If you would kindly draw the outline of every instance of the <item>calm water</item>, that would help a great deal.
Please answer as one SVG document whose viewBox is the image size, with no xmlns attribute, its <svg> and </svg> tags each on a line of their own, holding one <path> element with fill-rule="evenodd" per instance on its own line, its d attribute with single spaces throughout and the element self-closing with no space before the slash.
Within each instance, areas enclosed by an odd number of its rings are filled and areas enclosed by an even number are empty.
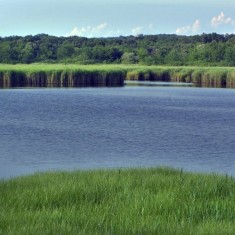
<svg viewBox="0 0 235 235">
<path fill-rule="evenodd" d="M 12 89 L 0 90 L 0 178 L 5 178 L 32 173 L 36 171 L 60 169 L 67 170 L 80 169 L 124 167 L 169 166 L 193 171 L 225 173 L 235 175 L 235 90 L 229 89 L 197 88 L 189 87 L 126 86 L 121 88 L 39 89 Z"/>
</svg>

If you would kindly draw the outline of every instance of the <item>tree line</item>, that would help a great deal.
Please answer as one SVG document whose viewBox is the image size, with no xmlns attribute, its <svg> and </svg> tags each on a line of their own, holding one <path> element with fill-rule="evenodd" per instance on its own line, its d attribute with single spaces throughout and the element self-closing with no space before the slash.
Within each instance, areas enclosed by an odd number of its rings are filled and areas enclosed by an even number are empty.
<svg viewBox="0 0 235 235">
<path fill-rule="evenodd" d="M 33 36 L 31 35 L 23 37 L 17 36 L 13 36 L 0 38 L 0 63 L 8 63 L 12 64 L 19 63 L 33 63 L 37 62 L 56 63 L 75 63 L 84 64 L 107 63 L 113 63 L 134 64 L 136 63 L 148 65 L 197 65 L 220 66 L 235 66 L 235 34 L 229 34 L 223 35 L 215 33 L 190 36 L 184 36 L 163 34 L 159 35 L 149 35 L 127 36 L 104 38 L 88 38 L 75 36 L 71 37 L 58 37 L 45 34 L 41 34 Z"/>
</svg>

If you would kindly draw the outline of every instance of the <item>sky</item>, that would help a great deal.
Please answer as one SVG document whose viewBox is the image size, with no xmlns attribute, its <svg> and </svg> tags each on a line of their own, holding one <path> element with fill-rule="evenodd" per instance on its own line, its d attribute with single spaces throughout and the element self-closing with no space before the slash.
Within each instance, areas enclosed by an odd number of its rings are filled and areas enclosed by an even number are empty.
<svg viewBox="0 0 235 235">
<path fill-rule="evenodd" d="M 42 33 L 58 36 L 69 36 L 98 37 L 105 37 L 134 35 L 145 34 L 167 34 L 190 35 L 215 32 L 223 34 L 227 34 L 235 33 L 235 0 L 137 0 L 0 0 L 0 37 L 17 35 L 21 36 L 30 35 L 34 35 Z"/>
</svg>

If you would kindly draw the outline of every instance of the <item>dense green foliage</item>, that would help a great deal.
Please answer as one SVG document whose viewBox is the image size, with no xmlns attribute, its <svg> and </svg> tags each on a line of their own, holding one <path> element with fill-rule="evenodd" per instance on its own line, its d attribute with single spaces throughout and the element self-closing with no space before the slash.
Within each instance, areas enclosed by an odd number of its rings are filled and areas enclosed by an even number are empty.
<svg viewBox="0 0 235 235">
<path fill-rule="evenodd" d="M 26 63 L 45 62 L 56 63 L 60 62 L 85 64 L 102 63 L 115 63 L 132 64 L 137 63 L 149 65 L 208 65 L 213 66 L 217 65 L 224 66 L 235 66 L 235 35 L 222 35 L 213 33 L 191 36 L 163 35 L 145 35 L 108 38 L 87 38 L 74 36 L 72 37 L 58 37 L 42 34 L 34 36 L 29 36 L 23 37 L 15 36 L 0 38 L 0 63 Z"/>
<path fill-rule="evenodd" d="M 39 173 L 32 176 L 22 177 L 5 181 L 0 181 L 0 234 L 8 235 L 13 234 L 23 235 L 28 234 L 101 234 L 176 234 L 212 234 L 234 234 L 235 228 L 235 179 L 225 176 L 209 175 L 186 173 L 179 170 L 159 169 L 104 170 L 71 172 Z"/>
</svg>

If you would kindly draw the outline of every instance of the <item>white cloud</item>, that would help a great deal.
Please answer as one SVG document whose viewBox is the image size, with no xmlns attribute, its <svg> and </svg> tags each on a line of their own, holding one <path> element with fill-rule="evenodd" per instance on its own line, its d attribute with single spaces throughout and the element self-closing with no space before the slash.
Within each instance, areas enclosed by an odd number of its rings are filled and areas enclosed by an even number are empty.
<svg viewBox="0 0 235 235">
<path fill-rule="evenodd" d="M 139 26 L 137 27 L 132 29 L 132 34 L 135 36 L 142 33 L 143 29 L 143 27 Z"/>
<path fill-rule="evenodd" d="M 222 11 L 219 15 L 215 16 L 211 19 L 211 26 L 213 27 L 217 27 L 217 26 L 225 24 L 226 25 L 231 25 L 235 24 L 235 21 L 230 17 L 226 17 L 224 13 Z"/>
<path fill-rule="evenodd" d="M 92 37 L 102 36 L 104 35 L 100 35 L 102 31 L 103 31 L 107 28 L 108 24 L 106 23 L 102 23 L 102 24 L 92 27 L 93 26 L 88 26 L 80 28 L 76 27 L 72 28 L 74 29 L 66 36 L 75 36 Z"/>
<path fill-rule="evenodd" d="M 200 30 L 201 24 L 199 19 L 198 19 L 191 25 L 189 25 L 181 27 L 176 29 L 176 34 L 181 34 L 179 35 L 186 34 L 190 34 L 195 33 Z"/>
<path fill-rule="evenodd" d="M 154 29 L 154 24 L 152 23 L 148 23 L 150 24 L 143 26 L 145 27 L 141 26 L 138 26 L 132 29 L 131 32 L 132 35 L 137 36 L 141 34 L 149 34 L 153 33 Z"/>
<path fill-rule="evenodd" d="M 197 19 L 192 26 L 192 32 L 198 32 L 196 31 L 200 30 L 201 24 L 199 19 Z"/>
<path fill-rule="evenodd" d="M 108 25 L 107 23 L 103 23 L 94 28 L 95 31 L 98 30 L 96 31 L 100 31 L 106 28 Z"/>
</svg>

